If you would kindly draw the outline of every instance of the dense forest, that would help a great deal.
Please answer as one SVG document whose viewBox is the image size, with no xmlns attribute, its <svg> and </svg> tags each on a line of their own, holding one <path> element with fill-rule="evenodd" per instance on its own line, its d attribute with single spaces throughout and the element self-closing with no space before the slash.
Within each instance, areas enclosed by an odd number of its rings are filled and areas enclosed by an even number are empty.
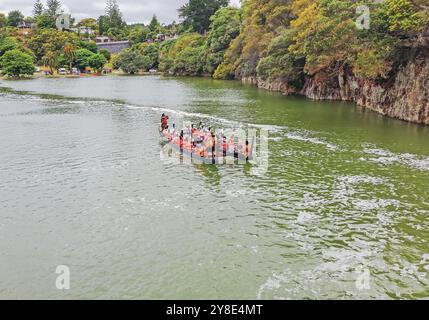
<svg viewBox="0 0 429 320">
<path fill-rule="evenodd" d="M 155 15 L 149 24 L 127 24 L 124 20 L 117 2 L 113 0 L 107 0 L 106 14 L 96 19 L 90 18 L 77 22 L 72 19 L 73 26 L 93 28 L 94 35 L 84 37 L 76 33 L 55 30 L 55 18 L 61 6 L 58 0 L 49 0 L 45 6 L 38 0 L 34 7 L 33 17 L 24 18 L 20 11 L 11 11 L 8 15 L 0 14 L 0 67 L 5 74 L 32 74 L 31 60 L 34 64 L 49 66 L 53 72 L 59 67 L 84 69 L 88 67 L 101 71 L 108 62 L 114 68 L 132 74 L 153 69 L 172 75 L 212 76 L 217 79 L 241 79 L 267 89 L 281 91 L 286 94 L 299 93 L 315 98 L 351 100 L 374 109 L 371 103 L 391 103 L 386 95 L 383 101 L 372 101 L 369 106 L 364 92 L 354 95 L 344 91 L 350 91 L 355 84 L 350 84 L 348 89 L 341 82 L 350 82 L 351 76 L 360 88 L 371 82 L 371 95 L 377 85 L 386 90 L 386 85 L 396 79 L 399 72 L 427 50 L 429 35 L 429 6 L 425 0 L 243 0 L 240 8 L 228 6 L 228 0 L 191 0 L 179 10 L 181 23 L 160 24 Z M 107 52 L 98 52 L 93 40 L 96 35 L 103 35 L 115 40 L 129 40 L 132 47 L 117 55 L 111 55 Z M 20 35 L 16 28 L 25 21 L 35 26 L 31 35 Z M 423 117 L 419 115 L 421 122 L 427 122 L 424 108 Z M 397 117 L 415 121 L 408 116 L 391 115 Z M 156 40 L 160 34 L 167 37 L 161 41 Z M 22 68 L 17 68 L 16 60 L 21 62 Z"/>
</svg>

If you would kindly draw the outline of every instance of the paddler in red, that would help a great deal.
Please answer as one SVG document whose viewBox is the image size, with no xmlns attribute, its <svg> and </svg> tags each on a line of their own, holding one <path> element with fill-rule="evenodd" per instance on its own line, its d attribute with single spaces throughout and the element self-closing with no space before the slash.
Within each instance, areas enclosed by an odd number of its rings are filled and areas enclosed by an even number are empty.
<svg viewBox="0 0 429 320">
<path fill-rule="evenodd" d="M 227 143 L 226 138 L 224 135 L 222 141 L 222 146 L 223 156 L 226 157 L 227 151 Z"/>
<path fill-rule="evenodd" d="M 180 134 L 179 141 L 179 146 L 181 150 L 183 150 L 184 142 L 184 132 L 182 129 Z"/>
<path fill-rule="evenodd" d="M 168 118 L 169 120 L 168 116 L 164 115 L 163 116 L 161 119 L 161 128 L 163 132 L 167 127 L 168 125 Z"/>
</svg>

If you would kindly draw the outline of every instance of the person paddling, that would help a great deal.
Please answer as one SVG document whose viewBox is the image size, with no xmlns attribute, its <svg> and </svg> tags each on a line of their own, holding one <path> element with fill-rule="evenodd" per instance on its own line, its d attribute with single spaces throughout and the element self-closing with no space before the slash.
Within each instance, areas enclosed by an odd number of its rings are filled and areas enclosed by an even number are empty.
<svg viewBox="0 0 429 320">
<path fill-rule="evenodd" d="M 168 125 L 168 118 L 169 120 L 168 115 L 167 117 L 164 113 L 161 119 L 161 128 L 163 132 L 167 127 Z"/>
<path fill-rule="evenodd" d="M 179 141 L 179 146 L 181 151 L 183 150 L 184 142 L 184 132 L 182 129 L 180 134 Z"/>
<path fill-rule="evenodd" d="M 212 158 L 215 158 L 216 156 L 216 137 L 214 133 L 211 133 L 211 140 L 212 154 Z"/>
<path fill-rule="evenodd" d="M 223 136 L 222 141 L 222 148 L 223 156 L 226 157 L 227 153 L 227 140 L 226 136 Z"/>
</svg>

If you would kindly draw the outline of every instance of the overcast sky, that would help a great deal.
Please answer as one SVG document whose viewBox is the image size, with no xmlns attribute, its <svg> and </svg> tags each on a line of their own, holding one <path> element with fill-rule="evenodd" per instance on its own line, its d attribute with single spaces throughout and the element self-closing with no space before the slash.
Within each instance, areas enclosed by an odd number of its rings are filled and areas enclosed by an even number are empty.
<svg viewBox="0 0 429 320">
<path fill-rule="evenodd" d="M 118 0 L 118 3 L 127 22 L 141 22 L 148 23 L 154 13 L 156 14 L 159 20 L 164 23 L 169 23 L 173 21 L 178 21 L 178 14 L 177 9 L 189 0 Z M 88 17 L 98 17 L 104 13 L 106 0 L 60 0 L 66 10 L 70 12 L 72 16 L 79 20 Z M 21 10 L 25 16 L 30 16 L 32 11 L 35 0 L 0 0 L 0 12 L 6 14 L 12 10 Z M 240 0 L 230 0 L 231 4 L 238 5 Z"/>
</svg>

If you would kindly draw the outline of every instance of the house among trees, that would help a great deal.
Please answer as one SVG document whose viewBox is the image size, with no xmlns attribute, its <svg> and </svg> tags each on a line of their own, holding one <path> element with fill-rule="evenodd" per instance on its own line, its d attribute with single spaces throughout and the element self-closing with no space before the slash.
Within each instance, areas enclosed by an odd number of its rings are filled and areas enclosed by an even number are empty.
<svg viewBox="0 0 429 320">
<path fill-rule="evenodd" d="M 96 37 L 95 42 L 96 40 L 96 45 L 99 50 L 104 49 L 111 53 L 118 53 L 125 49 L 127 49 L 131 47 L 131 42 L 127 40 L 125 41 L 112 41 L 109 37 L 105 36 L 98 36 L 100 37 Z"/>
<path fill-rule="evenodd" d="M 18 29 L 16 32 L 16 34 L 23 36 L 28 36 L 32 34 L 32 30 L 37 26 L 35 24 L 25 20 L 21 22 L 20 22 L 17 27 Z"/>
<path fill-rule="evenodd" d="M 166 40 L 166 38 L 165 34 L 160 33 L 160 34 L 157 35 L 155 41 L 158 42 L 162 42 Z"/>
<path fill-rule="evenodd" d="M 97 43 L 107 43 L 111 42 L 111 39 L 109 37 L 105 36 L 98 36 L 98 38 L 97 36 L 95 40 L 96 42 Z"/>
<path fill-rule="evenodd" d="M 31 21 L 27 21 L 23 20 L 25 21 L 20 22 L 17 27 L 19 28 L 17 29 L 32 29 L 35 25 L 36 24 L 29 22 Z"/>
</svg>

